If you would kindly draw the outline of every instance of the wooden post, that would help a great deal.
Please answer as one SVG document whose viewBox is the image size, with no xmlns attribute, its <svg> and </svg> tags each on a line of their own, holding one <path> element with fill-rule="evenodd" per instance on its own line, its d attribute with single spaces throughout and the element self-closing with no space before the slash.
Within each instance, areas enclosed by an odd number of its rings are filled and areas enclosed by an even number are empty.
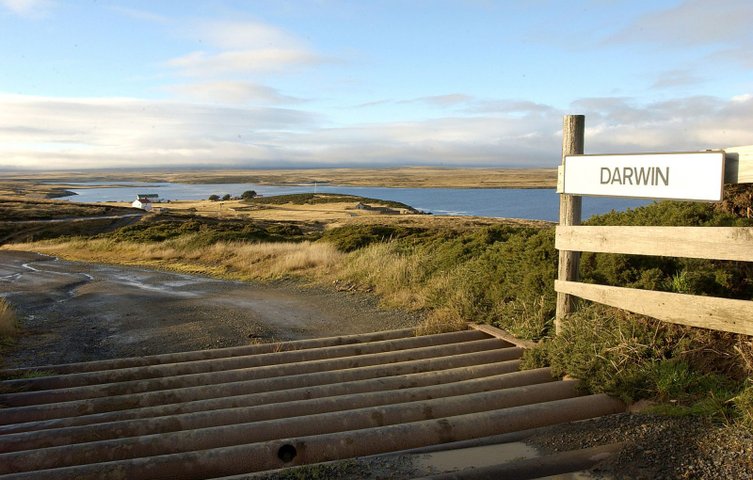
<svg viewBox="0 0 753 480">
<path fill-rule="evenodd" d="M 565 115 L 563 121 L 562 164 L 566 155 L 584 154 L 584 147 L 585 115 Z M 581 221 L 581 211 L 582 197 L 573 195 L 560 194 L 560 217 L 559 224 L 565 226 L 579 225 Z M 579 266 L 580 252 L 560 250 L 559 255 L 558 280 L 577 281 Z M 574 297 L 558 292 L 557 297 L 555 324 L 555 334 L 561 333 L 562 321 L 566 315 L 572 313 Z"/>
</svg>

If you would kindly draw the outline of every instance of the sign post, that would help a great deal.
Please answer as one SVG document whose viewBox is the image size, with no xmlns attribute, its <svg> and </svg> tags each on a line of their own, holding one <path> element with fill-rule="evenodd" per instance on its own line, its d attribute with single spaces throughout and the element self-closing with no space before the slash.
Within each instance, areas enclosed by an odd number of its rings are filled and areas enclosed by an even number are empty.
<svg viewBox="0 0 753 480">
<path fill-rule="evenodd" d="M 583 154 L 584 148 L 585 116 L 581 115 L 566 115 L 563 119 L 562 161 L 564 170 L 566 158 L 571 155 Z M 559 224 L 567 226 L 580 225 L 581 221 L 581 209 L 582 201 L 581 197 L 561 191 L 560 200 L 560 220 Z M 558 278 L 562 280 L 577 281 L 578 277 L 580 252 L 572 251 L 559 251 Z M 574 297 L 563 293 L 557 293 L 557 299 L 555 323 L 555 334 L 561 333 L 562 321 L 566 315 L 572 313 Z"/>
</svg>

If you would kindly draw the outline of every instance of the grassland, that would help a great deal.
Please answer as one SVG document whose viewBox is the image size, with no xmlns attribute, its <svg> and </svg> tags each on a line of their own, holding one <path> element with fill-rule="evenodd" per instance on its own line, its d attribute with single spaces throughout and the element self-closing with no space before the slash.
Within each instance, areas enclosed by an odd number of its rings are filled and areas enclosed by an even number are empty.
<svg viewBox="0 0 753 480">
<path fill-rule="evenodd" d="M 384 211 L 388 209 L 391 215 L 420 215 L 418 211 L 407 205 L 397 202 L 366 198 L 350 195 L 309 193 L 256 198 L 249 200 L 238 199 L 215 201 L 206 200 L 192 201 L 173 201 L 155 206 L 155 210 L 160 213 L 187 214 L 223 219 L 273 221 L 329 224 L 346 222 L 350 219 L 364 217 L 385 217 Z M 123 202 L 106 202 L 101 204 L 116 207 L 125 207 L 130 204 Z M 371 208 L 356 208 L 360 205 L 366 205 Z"/>
</svg>

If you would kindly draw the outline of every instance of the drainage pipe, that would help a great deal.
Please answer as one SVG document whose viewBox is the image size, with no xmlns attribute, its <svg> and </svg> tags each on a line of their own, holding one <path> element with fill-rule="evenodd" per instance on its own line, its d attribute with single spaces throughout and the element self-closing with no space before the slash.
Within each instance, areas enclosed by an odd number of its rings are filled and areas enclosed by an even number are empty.
<svg viewBox="0 0 753 480">
<path fill-rule="evenodd" d="M 269 404 L 263 404 L 155 418 L 116 421 L 97 424 L 12 434 L 0 437 L 0 453 L 51 447 L 112 439 L 150 435 L 253 422 L 289 418 L 370 407 L 442 398 L 543 383 L 553 381 L 549 368 L 503 374 L 439 385 L 392 390 L 382 390 Z M 513 360 L 505 363 L 519 363 Z"/>
<path fill-rule="evenodd" d="M 625 404 L 604 394 L 594 395 L 437 419 L 329 434 L 307 436 L 182 453 L 20 473 L 8 476 L 7 480 L 33 479 L 38 480 L 97 480 L 102 478 L 119 479 L 139 478 L 143 480 L 168 478 L 190 480 L 197 480 L 349 458 L 505 433 L 554 424 L 587 419 L 624 411 Z"/>
<path fill-rule="evenodd" d="M 577 382 L 561 381 L 501 390 L 497 390 L 428 400 L 278 419 L 127 438 L 115 439 L 25 451 L 0 454 L 0 474 L 122 460 L 132 458 L 196 451 L 271 440 L 280 438 L 350 431 L 468 414 L 556 400 L 578 396 Z"/>
<path fill-rule="evenodd" d="M 317 385 L 247 394 L 236 395 L 164 405 L 155 406 L 36 421 L 0 426 L 0 435 L 13 433 L 24 432 L 136 419 L 142 419 L 249 406 L 325 397 L 384 390 L 424 387 L 513 372 L 518 372 L 520 360 L 511 360 L 442 370 L 432 371 Z M 541 382 L 553 380 L 548 369 L 526 371 L 525 375 L 517 378 L 532 384 L 540 377 Z M 508 386 L 518 386 L 526 383 L 512 384 Z M 534 380 L 531 375 L 538 375 Z"/>
<path fill-rule="evenodd" d="M 374 365 L 362 368 L 350 368 L 341 370 L 248 380 L 240 382 L 177 389 L 101 398 L 9 408 L 3 409 L 0 418 L 1 425 L 96 413 L 186 402 L 229 396 L 288 389 L 308 386 L 337 383 L 363 379 L 384 377 L 505 361 L 517 359 L 522 355 L 522 349 L 511 347 L 471 353 L 400 362 L 387 365 Z"/>
</svg>

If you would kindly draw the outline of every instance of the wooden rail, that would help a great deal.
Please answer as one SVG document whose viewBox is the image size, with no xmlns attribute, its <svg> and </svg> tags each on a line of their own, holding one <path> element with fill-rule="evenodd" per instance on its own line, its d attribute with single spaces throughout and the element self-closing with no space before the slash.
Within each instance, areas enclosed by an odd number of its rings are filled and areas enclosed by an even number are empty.
<svg viewBox="0 0 753 480">
<path fill-rule="evenodd" d="M 557 314 L 555 322 L 557 334 L 561 331 L 563 319 L 569 314 L 573 296 L 656 318 L 672 323 L 742 334 L 753 335 L 753 301 L 738 300 L 581 283 L 577 281 L 578 253 L 585 252 L 663 256 L 753 262 L 753 228 L 701 227 L 593 226 L 580 226 L 579 208 L 576 219 L 562 213 L 573 202 L 572 195 L 561 195 L 561 221 L 556 230 L 555 246 L 560 252 L 559 279 L 555 281 L 555 290 L 558 295 Z M 753 183 L 753 146 L 725 148 L 725 184 Z M 582 130 L 575 133 L 563 127 L 563 158 L 567 143 L 577 142 L 582 147 L 583 137 L 572 140 L 573 135 L 582 135 Z M 569 259 L 570 264 L 563 266 L 563 258 Z M 566 116 L 565 126 L 574 120 Z"/>
<path fill-rule="evenodd" d="M 693 258 L 741 261 L 753 261 L 753 228 L 749 227 L 648 227 L 638 226 L 634 227 L 620 226 L 558 226 L 556 232 L 555 247 L 559 250 L 575 250 L 593 252 Z"/>
<path fill-rule="evenodd" d="M 555 284 L 555 290 L 560 293 L 574 295 L 588 300 L 645 315 L 672 323 L 749 335 L 753 335 L 753 302 L 749 301 L 700 296 L 590 284 L 557 280 Z"/>
</svg>

